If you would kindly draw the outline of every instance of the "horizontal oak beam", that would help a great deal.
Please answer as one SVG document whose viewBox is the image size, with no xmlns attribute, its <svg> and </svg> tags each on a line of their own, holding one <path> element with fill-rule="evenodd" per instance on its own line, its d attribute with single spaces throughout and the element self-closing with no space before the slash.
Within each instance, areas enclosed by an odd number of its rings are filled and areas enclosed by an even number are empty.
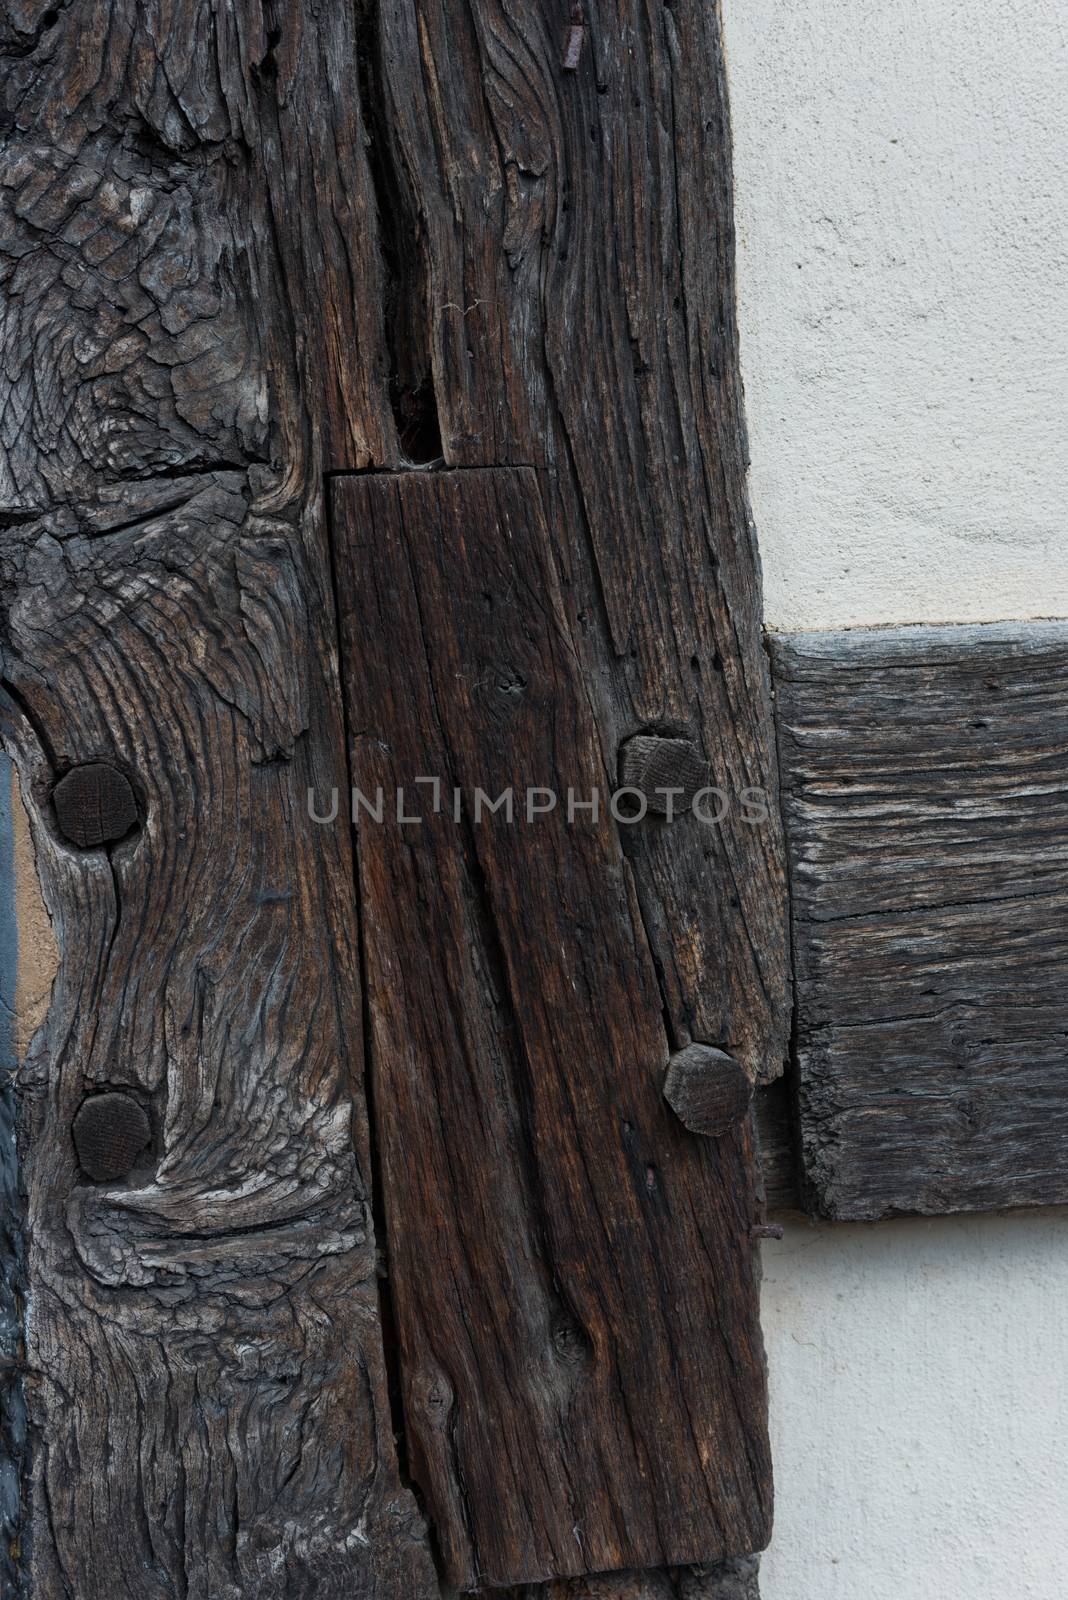
<svg viewBox="0 0 1068 1600">
<path fill-rule="evenodd" d="M 774 636 L 770 642 L 776 688 L 779 747 L 791 870 L 796 992 L 795 1087 L 806 1202 L 823 1217 L 855 1220 L 1067 1202 L 1068 1189 L 1068 623 L 1020 623 Z"/>
</svg>

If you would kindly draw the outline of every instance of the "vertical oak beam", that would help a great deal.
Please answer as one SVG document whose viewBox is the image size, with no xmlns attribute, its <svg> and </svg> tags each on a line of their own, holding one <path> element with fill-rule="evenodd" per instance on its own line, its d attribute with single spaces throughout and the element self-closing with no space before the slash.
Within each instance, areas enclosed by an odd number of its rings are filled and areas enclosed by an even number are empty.
<svg viewBox="0 0 1068 1600">
<path fill-rule="evenodd" d="M 587 6 L 578 69 L 563 66 L 572 7 L 525 0 L 462 6 L 450 0 L 380 0 L 378 65 L 385 107 L 375 132 L 406 201 L 393 221 L 422 263 L 412 290 L 422 295 L 406 329 L 409 368 L 430 374 L 444 460 L 451 466 L 539 466 L 565 603 L 611 771 L 635 734 L 688 739 L 734 801 L 749 786 L 769 796 L 766 824 L 753 827 L 736 802 L 714 831 L 692 816 L 624 833 L 675 1044 L 711 1043 L 741 1060 L 754 1080 L 781 1073 L 789 1024 L 786 895 L 768 671 L 762 645 L 759 570 L 745 487 L 747 460 L 735 322 L 730 141 L 719 7 L 708 0 Z"/>
<path fill-rule="evenodd" d="M 375 73 L 383 95 L 373 128 L 378 171 L 389 179 L 393 229 L 406 261 L 401 401 L 422 415 L 423 462 L 455 469 L 527 465 L 537 470 L 568 628 L 597 728 L 604 771 L 627 777 L 644 761 L 654 772 L 677 761 L 684 789 L 705 766 L 731 802 L 719 828 L 709 829 L 692 812 L 619 830 L 657 983 L 667 1048 L 680 1053 L 693 1043 L 730 1056 L 754 1082 L 775 1079 L 786 1055 L 789 1014 L 786 892 L 767 666 L 761 643 L 759 573 L 745 491 L 746 449 L 735 329 L 729 132 L 718 6 L 691 0 L 668 6 L 637 0 L 574 11 L 524 0 L 467 7 L 440 0 L 382 0 L 377 12 Z M 722 1215 L 757 1205 L 758 1171 L 748 1144 L 721 1141 L 708 1203 Z M 759 1343 L 756 1292 L 729 1296 L 733 1352 Z M 766 798 L 763 824 L 755 826 L 739 800 L 749 790 Z M 410 530 L 417 572 L 434 536 L 417 524 Z M 766 1422 L 753 1390 L 748 1423 L 759 1441 Z"/>
<path fill-rule="evenodd" d="M 611 805 L 612 790 L 554 571 L 535 471 L 517 468 L 341 477 L 332 486 L 353 777 L 364 800 L 358 853 L 376 1110 L 411 1469 L 428 1500 L 449 1580 L 462 1590 L 619 1569 L 675 1566 L 761 1549 L 769 1534 L 771 1481 L 751 1230 L 757 1218 L 747 1091 L 707 1139 L 688 1132 L 663 1094 L 670 1051 L 655 970 Z"/>
</svg>

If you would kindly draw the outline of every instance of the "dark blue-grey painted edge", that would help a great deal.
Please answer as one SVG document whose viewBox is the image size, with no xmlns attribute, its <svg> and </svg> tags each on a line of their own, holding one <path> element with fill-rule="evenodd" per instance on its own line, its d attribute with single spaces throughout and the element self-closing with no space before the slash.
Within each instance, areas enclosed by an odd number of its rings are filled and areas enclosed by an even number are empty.
<svg viewBox="0 0 1068 1600">
<path fill-rule="evenodd" d="M 12 1599 L 22 1592 L 21 1534 L 26 1433 L 26 1412 L 23 1379 L 23 1338 L 22 1315 L 25 1262 L 23 1232 L 24 1198 L 20 1182 L 17 1143 L 17 1099 L 14 1077 L 17 1066 L 14 1027 L 18 956 L 13 853 L 12 762 L 0 751 L 0 1389 L 0 1594 Z"/>
</svg>

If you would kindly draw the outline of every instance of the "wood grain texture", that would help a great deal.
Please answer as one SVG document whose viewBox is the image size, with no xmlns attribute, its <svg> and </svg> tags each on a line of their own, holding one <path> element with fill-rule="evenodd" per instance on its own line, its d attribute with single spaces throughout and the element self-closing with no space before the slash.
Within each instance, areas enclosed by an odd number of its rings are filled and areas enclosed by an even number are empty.
<svg viewBox="0 0 1068 1600">
<path fill-rule="evenodd" d="M 540 1586 L 498 1591 L 499 1600 L 759 1600 L 759 1557 L 746 1557 L 702 1567 L 659 1572 L 599 1575 Z"/>
<path fill-rule="evenodd" d="M 332 579 L 321 503 L 324 472 L 405 465 L 538 465 L 552 561 L 538 554 L 543 607 L 565 619 L 582 686 L 582 746 L 614 774 L 622 741 L 640 733 L 689 740 L 731 792 L 766 788 L 777 816 L 732 306 L 728 129 L 717 10 L 701 0 L 590 17 L 573 71 L 561 64 L 568 13 L 531 1 L 384 0 L 377 8 L 308 0 L 12 0 L 0 12 L 0 580 L 4 583 L 4 732 L 18 758 L 63 961 L 46 1021 L 18 1078 L 31 1314 L 25 1348 L 32 1481 L 22 1550 L 33 1600 L 419 1600 L 438 1591 L 413 1497 L 399 1483 L 376 1295 L 370 1138 L 361 1092 L 361 997 L 351 861 L 345 829 L 308 830 L 308 787 L 345 786 Z M 717 832 L 690 816 L 622 832 L 633 894 L 618 837 L 601 836 L 614 887 L 610 926 L 631 939 L 637 983 L 627 1073 L 655 1038 L 657 1076 L 669 1051 L 698 1038 L 730 1050 L 752 1078 L 779 1070 L 786 1036 L 783 848 L 776 827 L 747 824 L 735 806 Z M 754 1174 L 747 1129 L 732 1137 L 729 1171 L 672 1124 L 685 1194 L 696 1162 L 708 1193 L 664 1251 L 681 1261 L 690 1228 L 693 1276 L 674 1305 L 631 1312 L 697 1326 L 722 1294 L 738 1317 L 720 1325 L 704 1361 L 701 1417 L 733 1418 L 699 1467 L 696 1500 L 664 1506 L 651 1468 L 632 1534 L 604 1512 L 601 1562 L 674 1559 L 659 1516 L 695 1534 L 701 1497 L 748 1470 L 759 1488 L 705 1521 L 701 1543 L 748 1549 L 767 1532 L 766 1458 L 736 1459 L 742 1439 L 753 1443 L 760 1341 L 750 1291 L 752 1260 L 722 1243 L 748 1218 Z M 145 1100 L 159 1146 L 151 1174 L 90 1185 L 78 1173 L 71 1122 L 86 1093 L 127 1089 Z M 74 849 L 55 829 L 54 783 L 74 764 L 107 761 L 127 774 L 142 822 L 139 832 Z M 548 1408 L 594 1390 L 617 1353 L 588 1350 L 568 1306 L 545 1366 Z M 606 1443 L 600 1492 L 645 1453 L 656 1464 L 667 1447 L 646 1429 Z M 644 1227 L 670 1214 L 671 1174 L 619 1192 Z M 559 1222 L 583 1305 L 619 1300 L 622 1282 L 583 1282 L 579 1227 Z M 395 1291 L 430 1296 L 424 1263 L 400 1267 L 407 1241 L 388 1239 Z M 524 1236 L 531 1176 L 521 1173 L 517 1238 L 527 1237 L 533 1286 L 546 1285 L 541 1236 Z M 524 1484 L 494 1488 L 505 1527 L 524 1512 Z M 410 1379 L 432 1419 L 442 1398 L 422 1367 Z M 481 1404 L 480 1373 L 465 1368 L 464 1404 Z M 487 889 L 465 955 L 481 950 Z M 650 1269 L 622 1239 L 633 1283 Z M 569 1027 L 593 1029 L 568 995 Z"/>
<path fill-rule="evenodd" d="M 542 468 L 548 522 L 567 612 L 610 769 L 624 739 L 652 733 L 688 739 L 725 790 L 765 789 L 771 798 L 767 825 L 748 825 L 736 801 L 718 830 L 689 815 L 624 833 L 675 1047 L 697 1038 L 726 1049 L 757 1079 L 781 1072 L 789 1022 L 784 871 L 766 658 L 761 645 L 759 578 L 745 491 L 746 450 L 734 319 L 730 147 L 718 4 L 681 0 L 669 6 L 622 0 L 608 12 L 587 7 L 585 43 L 576 72 L 561 68 L 569 8 L 531 0 L 489 0 L 472 8 L 447 0 L 383 0 L 378 9 L 376 68 L 383 97 L 374 142 L 388 157 L 392 221 L 412 263 L 403 340 L 410 391 L 432 390 L 439 450 L 450 466 L 532 464 Z"/>
<path fill-rule="evenodd" d="M 17 757 L 31 810 L 39 873 L 63 956 L 48 1015 L 18 1074 L 19 1121 L 27 1211 L 25 1381 L 32 1471 L 20 1552 L 31 1600 L 424 1599 L 439 1592 L 419 1512 L 398 1478 L 379 1322 L 351 858 L 345 833 L 316 833 L 303 810 L 310 783 L 344 759 L 332 594 L 321 490 L 324 463 L 388 459 L 396 446 L 386 384 L 380 257 L 363 221 L 373 210 L 362 130 L 354 23 L 349 7 L 290 6 L 78 0 L 57 10 L 15 0 L 0 24 L 0 91 L 7 134 L 0 160 L 0 482 L 4 736 Z M 86 1095 L 131 1093 L 151 1116 L 153 1144 L 124 1179 L 92 1183 L 79 1170 L 72 1126 Z M 123 772 L 137 795 L 143 826 L 120 841 L 64 838 L 51 794 L 62 773 L 98 761 Z"/>
<path fill-rule="evenodd" d="M 1068 624 L 1029 623 L 773 637 L 781 757 L 792 867 L 801 1141 L 808 1196 L 825 1216 L 860 1220 L 906 1212 L 937 1213 L 1068 1201 L 1068 654 Z"/>
<path fill-rule="evenodd" d="M 751 1226 L 756 1216 L 755 1170 L 747 1118 L 715 1141 L 689 1135 L 662 1098 L 668 1050 L 654 967 L 616 827 L 606 814 L 567 816 L 563 797 L 611 787 L 556 582 L 534 470 L 485 470 L 335 479 L 333 504 L 353 774 L 362 796 L 388 796 L 381 823 L 362 817 L 358 853 L 376 1106 L 411 1471 L 428 1500 L 449 1577 L 460 1589 L 687 1562 L 761 1548 L 769 1534 L 770 1476 Z M 527 820 L 527 785 L 560 795 L 556 809 Z M 516 790 L 514 814 L 473 810 L 478 789 L 494 799 Z M 442 780 L 441 811 L 434 815 L 432 790 L 417 777 Z"/>
<path fill-rule="evenodd" d="M 0 1594 L 16 1597 L 21 1589 L 23 1508 L 22 1499 L 26 1442 L 26 1419 L 23 1314 L 25 1302 L 24 1196 L 17 1139 L 19 1042 L 18 1036 L 19 932 L 16 914 L 13 766 L 6 753 L 0 752 Z"/>
</svg>

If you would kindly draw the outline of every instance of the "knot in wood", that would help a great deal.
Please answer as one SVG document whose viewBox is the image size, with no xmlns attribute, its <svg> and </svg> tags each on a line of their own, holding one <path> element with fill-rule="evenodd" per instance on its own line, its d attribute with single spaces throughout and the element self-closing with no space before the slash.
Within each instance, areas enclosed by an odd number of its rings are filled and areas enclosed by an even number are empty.
<svg viewBox="0 0 1068 1600">
<path fill-rule="evenodd" d="M 137 802 L 130 782 L 121 771 L 106 762 L 92 762 L 73 767 L 56 784 L 52 797 L 58 827 L 67 840 L 80 848 L 91 848 L 122 839 L 138 821 Z"/>
<path fill-rule="evenodd" d="M 552 1333 L 552 1342 L 557 1359 L 566 1367 L 576 1369 L 588 1366 L 592 1360 L 593 1350 L 592 1343 L 588 1334 L 578 1323 L 567 1317 L 561 1317 L 555 1323 Z"/>
<path fill-rule="evenodd" d="M 113 1181 L 126 1176 L 133 1169 L 138 1157 L 151 1141 L 152 1129 L 146 1112 L 131 1095 L 119 1091 L 91 1095 L 83 1101 L 74 1118 L 72 1132 L 80 1167 L 87 1177 L 96 1182 Z"/>
<path fill-rule="evenodd" d="M 690 809 L 696 794 L 709 783 L 709 764 L 699 747 L 692 740 L 681 737 L 638 734 L 625 741 L 620 749 L 619 770 L 620 782 L 625 787 L 635 789 L 645 796 L 650 811 L 669 817 Z"/>
<path fill-rule="evenodd" d="M 718 1048 L 694 1043 L 670 1057 L 663 1093 L 675 1113 L 690 1131 L 714 1138 L 724 1135 L 747 1114 L 752 1095 L 752 1083 L 738 1062 Z"/>
</svg>

